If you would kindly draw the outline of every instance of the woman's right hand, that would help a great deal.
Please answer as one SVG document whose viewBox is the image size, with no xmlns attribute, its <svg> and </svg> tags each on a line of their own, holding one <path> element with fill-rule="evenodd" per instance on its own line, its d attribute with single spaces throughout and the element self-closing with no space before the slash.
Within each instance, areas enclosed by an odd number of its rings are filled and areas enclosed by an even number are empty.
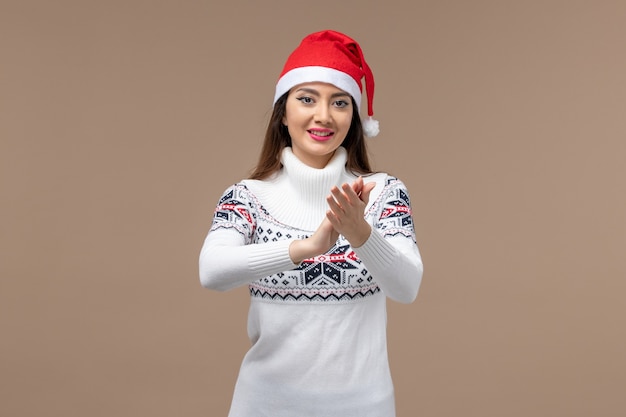
<svg viewBox="0 0 626 417">
<path fill-rule="evenodd" d="M 336 242 L 339 236 L 328 219 L 324 217 L 324 219 L 314 234 L 307 238 L 302 240 L 294 240 L 289 247 L 289 256 L 294 264 L 299 264 L 305 259 L 311 258 L 327 252 Z"/>
</svg>

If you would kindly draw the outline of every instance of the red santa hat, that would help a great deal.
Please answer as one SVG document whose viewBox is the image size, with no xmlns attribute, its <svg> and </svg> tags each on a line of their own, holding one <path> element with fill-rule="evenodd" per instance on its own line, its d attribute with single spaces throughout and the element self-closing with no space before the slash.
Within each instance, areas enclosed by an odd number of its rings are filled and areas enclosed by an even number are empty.
<svg viewBox="0 0 626 417">
<path fill-rule="evenodd" d="M 307 82 L 324 82 L 329 83 L 347 92 L 354 98 L 358 110 L 361 105 L 362 88 L 361 79 L 365 78 L 368 118 L 363 121 L 364 134 L 369 137 L 376 136 L 379 132 L 379 122 L 373 119 L 373 109 L 374 83 L 373 73 L 365 61 L 362 50 L 357 42 L 344 34 L 330 30 L 326 30 L 307 35 L 288 58 L 278 80 L 275 91 L 274 104 L 284 94 L 296 85 Z"/>
</svg>

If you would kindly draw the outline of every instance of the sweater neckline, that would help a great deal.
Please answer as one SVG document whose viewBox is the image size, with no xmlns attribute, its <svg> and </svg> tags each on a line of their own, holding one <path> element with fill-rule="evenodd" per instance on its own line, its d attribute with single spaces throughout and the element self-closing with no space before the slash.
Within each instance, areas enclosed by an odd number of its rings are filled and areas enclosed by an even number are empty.
<svg viewBox="0 0 626 417">
<path fill-rule="evenodd" d="M 254 194 L 267 212 L 277 220 L 284 224 L 307 231 L 315 231 L 324 218 L 328 209 L 326 198 L 330 193 L 332 187 L 346 182 L 351 183 L 356 177 L 348 173 L 345 168 L 347 160 L 347 151 L 342 147 L 338 148 L 326 166 L 320 169 L 311 167 L 300 161 L 289 146 L 282 150 L 281 158 L 282 168 L 275 176 L 267 180 L 248 180 L 244 181 L 249 190 Z"/>
<path fill-rule="evenodd" d="M 287 147 L 283 149 L 281 157 L 281 162 L 283 166 L 281 174 L 285 176 L 298 190 L 302 197 L 307 199 L 312 198 L 317 199 L 320 195 L 324 197 L 330 193 L 330 188 L 338 183 L 345 171 L 345 165 L 347 161 L 347 152 L 344 147 L 339 147 L 335 152 L 325 167 L 320 169 L 309 166 L 302 162 L 293 152 L 292 147 Z"/>
</svg>

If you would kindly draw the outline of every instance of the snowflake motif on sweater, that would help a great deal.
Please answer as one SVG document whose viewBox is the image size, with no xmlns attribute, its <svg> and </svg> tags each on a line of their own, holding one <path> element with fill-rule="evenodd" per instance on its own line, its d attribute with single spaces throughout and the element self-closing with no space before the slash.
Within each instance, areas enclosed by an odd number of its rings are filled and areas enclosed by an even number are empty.
<svg viewBox="0 0 626 417">
<path fill-rule="evenodd" d="M 258 280 L 249 285 L 251 297 L 274 301 L 313 302 L 345 302 L 370 296 L 380 292 L 380 288 L 366 267 L 356 255 L 345 238 L 341 235 L 335 245 L 326 253 L 303 261 L 296 269 L 277 273 Z M 266 243 L 289 239 L 303 239 L 309 237 L 313 232 L 292 227 L 281 222 L 269 213 L 250 190 L 243 183 L 237 183 L 225 191 L 215 210 L 212 230 L 224 228 L 235 230 L 244 237 L 246 244 Z M 365 217 L 376 233 L 381 233 L 383 237 L 399 235 L 416 242 L 409 195 L 403 183 L 395 177 L 387 176 L 384 188 L 365 213 Z"/>
</svg>

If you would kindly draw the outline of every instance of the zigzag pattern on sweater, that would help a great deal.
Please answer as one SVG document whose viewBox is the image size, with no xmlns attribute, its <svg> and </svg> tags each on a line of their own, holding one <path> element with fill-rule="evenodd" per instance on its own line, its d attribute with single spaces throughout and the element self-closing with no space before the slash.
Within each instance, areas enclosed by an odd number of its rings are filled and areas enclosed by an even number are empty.
<svg viewBox="0 0 626 417">
<path fill-rule="evenodd" d="M 367 289 L 356 289 L 352 291 L 347 290 L 346 292 L 342 293 L 335 291 L 325 291 L 319 290 L 317 291 L 305 288 L 291 288 L 287 291 L 275 290 L 273 291 L 265 287 L 260 287 L 252 283 L 249 287 L 251 296 L 274 301 L 320 301 L 324 302 L 333 301 L 350 301 L 367 297 L 380 292 L 380 288 L 376 285 L 371 286 Z"/>
</svg>

